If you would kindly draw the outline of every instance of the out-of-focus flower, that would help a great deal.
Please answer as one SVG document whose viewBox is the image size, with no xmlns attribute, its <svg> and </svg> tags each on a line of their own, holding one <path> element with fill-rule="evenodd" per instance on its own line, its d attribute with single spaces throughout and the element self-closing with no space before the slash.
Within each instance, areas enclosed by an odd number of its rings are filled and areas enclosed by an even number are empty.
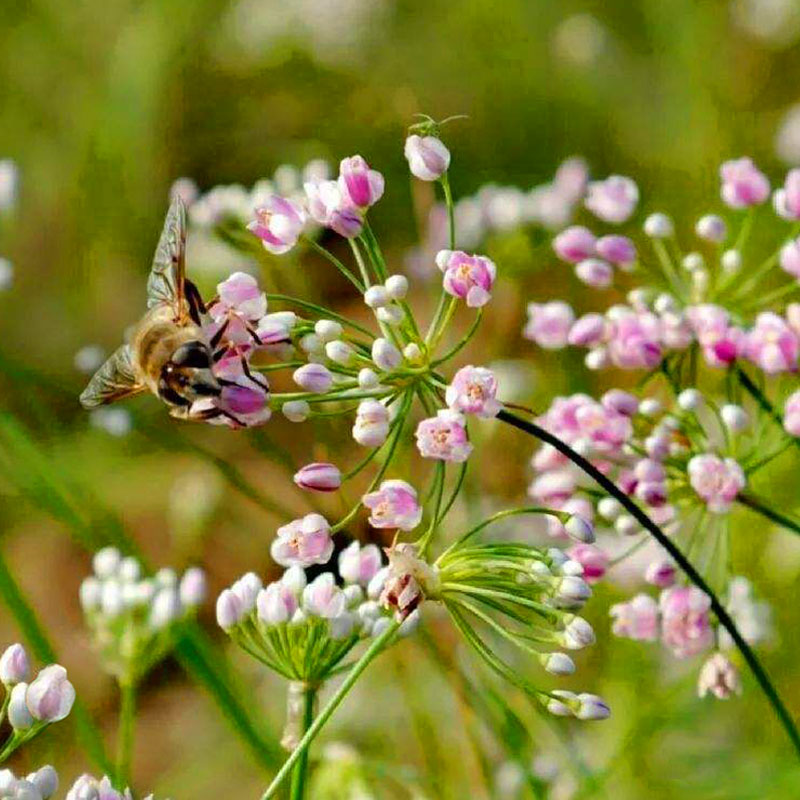
<svg viewBox="0 0 800 800">
<path fill-rule="evenodd" d="M 425 181 L 436 181 L 446 172 L 449 167 L 451 155 L 448 149 L 440 139 L 434 136 L 420 136 L 415 134 L 408 137 L 405 142 L 404 151 L 405 156 L 408 161 L 410 170 L 415 177 Z"/>
<path fill-rule="evenodd" d="M 436 257 L 436 263 L 444 274 L 443 285 L 446 292 L 456 298 L 465 300 L 469 307 L 477 308 L 483 306 L 489 301 L 496 276 L 496 267 L 493 261 L 483 256 L 469 255 L 461 251 L 441 250 Z"/>
<path fill-rule="evenodd" d="M 657 602 L 647 594 L 638 594 L 629 601 L 613 605 L 610 610 L 610 614 L 613 620 L 612 631 L 616 636 L 643 641 L 655 641 L 659 634 L 659 610 Z"/>
<path fill-rule="evenodd" d="M 179 177 L 172 184 L 169 191 L 169 197 L 171 201 L 176 197 L 180 197 L 186 207 L 190 207 L 197 199 L 199 195 L 199 190 L 197 184 L 192 178 L 186 177 Z"/>
<path fill-rule="evenodd" d="M 106 776 L 99 780 L 88 774 L 84 774 L 76 781 L 68 792 L 65 800 L 134 800 L 131 791 L 127 788 L 122 791 L 115 790 L 110 779 Z"/>
<path fill-rule="evenodd" d="M 794 436 L 800 437 L 800 390 L 797 390 L 788 397 L 784 406 L 783 424 L 786 431 L 790 434 Z"/>
<path fill-rule="evenodd" d="M 364 495 L 362 502 L 371 511 L 369 519 L 370 524 L 376 528 L 395 528 L 407 531 L 412 530 L 420 523 L 423 511 L 418 501 L 416 490 L 408 483 L 402 480 L 394 479 L 382 482 L 378 490 Z"/>
<path fill-rule="evenodd" d="M 329 524 L 321 514 L 312 513 L 280 527 L 277 532 L 277 538 L 272 542 L 271 555 L 278 564 L 285 567 L 297 566 L 306 567 L 316 564 L 325 564 L 331 558 L 333 547 Z"/>
<path fill-rule="evenodd" d="M 574 312 L 568 304 L 560 301 L 551 301 L 543 304 L 535 303 L 529 303 L 527 307 L 528 321 L 524 330 L 524 336 L 545 349 L 560 349 L 567 344 L 571 329 L 575 320 Z"/>
<path fill-rule="evenodd" d="M 786 177 L 783 187 L 775 191 L 773 200 L 776 211 L 783 218 L 794 221 L 800 220 L 800 169 L 795 168 L 789 171 Z"/>
<path fill-rule="evenodd" d="M 661 595 L 659 605 L 662 617 L 662 640 L 677 658 L 686 658 L 697 654 L 710 647 L 713 641 L 713 631 L 709 618 L 710 598 L 695 586 L 667 588 Z"/>
<path fill-rule="evenodd" d="M 586 67 L 596 62 L 602 54 L 607 42 L 608 32 L 601 22 L 591 14 L 585 13 L 571 14 L 561 21 L 555 29 L 552 42 L 555 53 L 562 59 L 581 67 Z"/>
<path fill-rule="evenodd" d="M 580 262 L 575 268 L 575 274 L 584 284 L 597 288 L 606 288 L 611 285 L 613 278 L 613 271 L 610 264 L 600 259 L 592 258 Z"/>
<path fill-rule="evenodd" d="M 628 177 L 613 175 L 603 180 L 589 183 L 585 205 L 593 214 L 602 220 L 614 224 L 620 224 L 628 220 L 634 212 L 639 199 L 639 191 L 637 185 Z"/>
<path fill-rule="evenodd" d="M 75 353 L 73 361 L 76 369 L 83 373 L 90 374 L 97 370 L 106 358 L 106 353 L 104 349 L 98 345 L 89 344 L 81 348 Z"/>
<path fill-rule="evenodd" d="M 302 488 L 314 491 L 325 492 L 337 491 L 340 487 L 342 478 L 340 470 L 334 464 L 317 462 L 304 466 L 295 474 L 293 479 L 296 484 Z"/>
<path fill-rule="evenodd" d="M 675 581 L 677 570 L 673 562 L 661 559 L 651 562 L 648 566 L 645 572 L 645 580 L 652 585 L 661 588 L 667 588 L 673 585 Z"/>
<path fill-rule="evenodd" d="M 14 277 L 14 269 L 12 264 L 7 258 L 0 257 L 0 290 L 5 290 L 11 287 Z"/>
<path fill-rule="evenodd" d="M 305 212 L 291 200 L 275 195 L 271 195 L 262 206 L 256 209 L 254 220 L 248 224 L 247 228 L 261 240 L 265 249 L 276 255 L 284 254 L 293 248 L 296 244 L 306 221 Z"/>
<path fill-rule="evenodd" d="M 631 239 L 625 236 L 617 235 L 608 235 L 600 238 L 596 243 L 596 249 L 597 253 L 602 259 L 624 269 L 629 267 L 635 263 L 637 254 L 635 246 Z"/>
<path fill-rule="evenodd" d="M 800 104 L 795 104 L 786 111 L 780 123 L 775 136 L 775 150 L 779 158 L 788 165 L 800 165 Z"/>
<path fill-rule="evenodd" d="M 755 325 L 747 334 L 746 345 L 747 356 L 766 372 L 772 374 L 780 372 L 796 370 L 800 348 L 800 339 L 783 318 L 772 312 L 760 312 L 756 318 Z"/>
<path fill-rule="evenodd" d="M 750 158 L 744 157 L 726 162 L 720 166 L 721 188 L 721 198 L 730 207 L 736 209 L 744 208 L 763 203 L 768 199 L 770 191 L 770 184 L 765 175 L 758 169 Z"/>
<path fill-rule="evenodd" d="M 449 409 L 443 409 L 438 412 L 436 417 L 425 419 L 420 422 L 415 433 L 418 449 L 423 457 L 458 463 L 465 461 L 469 456 L 473 448 L 468 439 L 464 417 L 460 414 Z"/>
<path fill-rule="evenodd" d="M 17 165 L 11 158 L 0 159 L 0 213 L 9 210 L 14 207 L 17 201 L 19 178 L 19 171 Z"/>
<path fill-rule="evenodd" d="M 27 681 L 30 674 L 30 662 L 25 648 L 18 642 L 7 647 L 0 658 L 0 681 L 7 687 Z"/>
<path fill-rule="evenodd" d="M 552 246 L 559 258 L 567 262 L 576 263 L 592 257 L 596 254 L 597 238 L 588 228 L 576 225 L 565 229 L 553 239 Z"/>
<path fill-rule="evenodd" d="M 733 694 L 741 694 L 742 689 L 739 672 L 729 659 L 721 651 L 711 655 L 703 665 L 699 674 L 697 691 L 699 697 L 704 697 L 710 692 L 718 699 L 727 699 Z"/>
<path fill-rule="evenodd" d="M 723 459 L 713 454 L 703 454 L 692 457 L 687 466 L 687 470 L 691 486 L 706 503 L 710 511 L 717 513 L 726 513 L 738 494 L 744 488 L 746 481 L 744 472 L 738 462 L 730 458 Z"/>
<path fill-rule="evenodd" d="M 600 548 L 592 544 L 586 543 L 579 543 L 570 548 L 567 552 L 570 558 L 579 563 L 583 568 L 583 577 L 590 584 L 598 582 L 604 576 L 609 564 L 609 558 L 607 553 Z"/>
<path fill-rule="evenodd" d="M 462 368 L 456 373 L 447 389 L 445 398 L 448 405 L 452 410 L 466 414 L 474 414 L 480 417 L 489 418 L 496 416 L 502 405 L 497 399 L 497 382 L 491 370 L 481 367 L 467 366 Z"/>
<path fill-rule="evenodd" d="M 384 179 L 381 173 L 370 168 L 366 161 L 359 154 L 351 157 L 343 159 L 340 164 L 339 185 L 343 198 L 356 208 L 363 210 L 377 203 L 383 195 L 384 189 Z"/>
<path fill-rule="evenodd" d="M 800 280 L 800 239 L 794 239 L 787 242 L 780 250 L 779 261 L 780 267 L 787 273 Z"/>
</svg>

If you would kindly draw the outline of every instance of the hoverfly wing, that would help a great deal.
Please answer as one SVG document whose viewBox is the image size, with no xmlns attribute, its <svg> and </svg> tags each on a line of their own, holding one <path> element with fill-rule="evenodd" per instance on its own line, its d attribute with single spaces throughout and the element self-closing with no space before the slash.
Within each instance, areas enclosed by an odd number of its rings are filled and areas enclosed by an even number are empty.
<svg viewBox="0 0 800 800">
<path fill-rule="evenodd" d="M 155 254 L 147 285 L 147 303 L 149 308 L 164 304 L 172 306 L 176 314 L 176 319 L 185 317 L 187 312 L 184 286 L 186 231 L 186 210 L 183 202 L 177 195 L 172 202 L 166 217 L 163 229 Z"/>
<path fill-rule="evenodd" d="M 145 387 L 137 381 L 131 357 L 131 351 L 129 345 L 125 344 L 118 348 L 110 358 L 98 369 L 81 395 L 80 402 L 86 409 L 91 409 L 143 391 Z"/>
</svg>

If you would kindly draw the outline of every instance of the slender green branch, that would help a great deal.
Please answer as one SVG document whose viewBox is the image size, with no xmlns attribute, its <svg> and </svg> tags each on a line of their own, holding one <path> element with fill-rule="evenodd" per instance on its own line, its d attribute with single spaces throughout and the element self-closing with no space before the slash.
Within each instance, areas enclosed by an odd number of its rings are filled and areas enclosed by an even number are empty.
<svg viewBox="0 0 800 800">
<path fill-rule="evenodd" d="M 134 743 L 134 735 L 136 708 L 136 687 L 132 681 L 127 680 L 120 683 L 120 706 L 116 768 L 116 783 L 121 792 L 130 784 L 132 755 Z"/>
<path fill-rule="evenodd" d="M 792 718 L 756 654 L 740 633 L 734 621 L 708 583 L 670 538 L 656 525 L 644 511 L 590 462 L 557 437 L 534 423 L 524 420 L 502 409 L 497 415 L 498 419 L 552 446 L 568 458 L 620 503 L 656 540 L 670 555 L 694 584 L 709 597 L 712 611 L 735 643 L 754 675 L 790 739 L 799 757 L 800 755 L 800 736 Z"/>
<path fill-rule="evenodd" d="M 344 264 L 325 248 L 320 245 L 310 237 L 304 237 L 304 241 L 315 251 L 331 263 L 343 274 L 346 279 L 350 281 L 362 295 L 364 291 L 364 286 L 348 268 Z"/>
<path fill-rule="evenodd" d="M 376 638 L 354 666 L 333 696 L 308 729 L 297 746 L 284 763 L 267 789 L 262 796 L 260 800 L 269 800 L 275 796 L 278 789 L 307 749 L 351 690 L 364 671 L 396 633 L 401 624 L 397 621 L 393 621 L 378 638 Z"/>
<path fill-rule="evenodd" d="M 291 800 L 303 800 L 304 796 L 308 770 L 309 752 L 305 747 L 293 769 L 290 796 Z M 309 729 L 313 721 L 314 707 L 316 696 L 316 688 L 306 685 L 303 691 L 303 711 L 302 730 L 304 735 Z"/>
<path fill-rule="evenodd" d="M 787 529 L 795 533 L 800 534 L 800 522 L 767 506 L 759 499 L 748 493 L 741 493 L 736 497 L 736 502 L 749 508 L 753 511 Z"/>
</svg>

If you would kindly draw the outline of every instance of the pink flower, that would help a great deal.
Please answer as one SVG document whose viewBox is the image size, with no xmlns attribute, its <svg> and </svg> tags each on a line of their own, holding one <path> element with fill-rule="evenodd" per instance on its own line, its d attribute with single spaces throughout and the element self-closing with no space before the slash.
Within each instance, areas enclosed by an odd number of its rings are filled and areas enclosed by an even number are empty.
<svg viewBox="0 0 800 800">
<path fill-rule="evenodd" d="M 441 140 L 434 136 L 421 137 L 417 135 L 411 135 L 406 140 L 404 148 L 404 155 L 408 161 L 410 170 L 415 177 L 425 181 L 436 181 L 446 172 L 449 167 L 451 155 L 448 149 Z"/>
<path fill-rule="evenodd" d="M 567 339 L 568 343 L 574 346 L 585 347 L 592 347 L 601 343 L 605 339 L 606 325 L 606 320 L 601 314 L 592 312 L 584 315 L 576 320 L 569 331 Z"/>
<path fill-rule="evenodd" d="M 769 182 L 765 175 L 759 171 L 751 159 L 747 157 L 734 160 L 730 160 L 722 164 L 720 168 L 721 185 L 721 195 L 723 202 L 731 208 L 740 209 L 763 203 L 769 197 L 770 187 Z"/>
<path fill-rule="evenodd" d="M 646 582 L 660 588 L 668 588 L 674 584 L 676 575 L 676 567 L 674 563 L 667 560 L 661 559 L 650 563 L 646 569 L 644 577 Z"/>
<path fill-rule="evenodd" d="M 662 616 L 662 641 L 673 653 L 678 658 L 686 658 L 697 654 L 708 648 L 713 643 L 713 632 L 709 617 L 710 599 L 705 593 L 693 586 L 668 588 L 661 594 L 659 604 Z"/>
<path fill-rule="evenodd" d="M 333 375 L 329 369 L 322 364 L 314 363 L 308 363 L 297 369 L 293 374 L 293 379 L 299 386 L 307 391 L 317 393 L 324 393 L 328 391 L 333 384 Z"/>
<path fill-rule="evenodd" d="M 306 195 L 309 213 L 316 222 L 333 230 L 346 238 L 353 238 L 359 235 L 363 228 L 363 219 L 360 211 L 348 204 L 341 191 L 339 183 L 332 181 L 312 181 L 304 183 L 304 190 Z"/>
<path fill-rule="evenodd" d="M 587 228 L 582 226 L 571 226 L 557 235 L 552 242 L 553 248 L 559 258 L 564 261 L 577 263 L 595 255 L 596 236 Z"/>
<path fill-rule="evenodd" d="M 257 604 L 258 618 L 267 625 L 278 625 L 290 621 L 298 608 L 297 598 L 291 588 L 281 581 L 277 581 L 270 584 L 259 592 L 257 596 Z"/>
<path fill-rule="evenodd" d="M 216 321 L 228 314 L 234 314 L 250 322 L 256 322 L 267 313 L 267 304 L 266 295 L 260 290 L 256 278 L 249 274 L 241 272 L 235 272 L 217 286 L 218 302 L 209 310 Z"/>
<path fill-rule="evenodd" d="M 786 243 L 780 252 L 779 261 L 780 266 L 783 270 L 800 281 L 800 239 L 793 239 Z M 800 169 L 796 171 L 800 174 Z"/>
<path fill-rule="evenodd" d="M 784 219 L 796 221 L 800 220 L 800 169 L 796 168 L 788 171 L 783 188 L 776 190 L 773 200 L 776 211 Z"/>
<path fill-rule="evenodd" d="M 340 162 L 339 189 L 345 202 L 359 209 L 365 209 L 375 204 L 380 199 L 384 192 L 384 178 L 381 173 L 371 169 L 362 156 L 356 155 L 345 159 Z"/>
<path fill-rule="evenodd" d="M 598 582 L 604 576 L 609 564 L 609 557 L 605 552 L 595 545 L 583 543 L 580 543 L 570 548 L 567 553 L 571 559 L 580 563 L 583 567 L 583 578 L 590 584 Z"/>
<path fill-rule="evenodd" d="M 757 316 L 755 326 L 747 335 L 746 348 L 746 356 L 766 372 L 771 374 L 788 371 L 795 371 L 797 367 L 798 353 L 800 349 L 800 342 L 797 335 L 787 324 L 783 318 L 772 312 L 762 312 Z"/>
<path fill-rule="evenodd" d="M 723 653 L 718 652 L 711 655 L 701 668 L 698 680 L 698 696 L 703 697 L 710 692 L 718 699 L 727 699 L 733 694 L 741 694 L 742 689 L 738 670 Z"/>
<path fill-rule="evenodd" d="M 787 398 L 784 408 L 783 425 L 785 430 L 792 436 L 800 436 L 800 390 L 797 390 Z"/>
<path fill-rule="evenodd" d="M 627 221 L 633 213 L 639 200 L 639 191 L 634 181 L 626 177 L 613 175 L 602 181 L 589 182 L 585 206 L 596 216 L 606 222 L 617 224 Z"/>
<path fill-rule="evenodd" d="M 330 527 L 326 519 L 317 513 L 312 513 L 280 527 L 277 532 L 277 537 L 273 542 L 270 550 L 273 559 L 283 567 L 297 566 L 305 568 L 313 564 L 324 564 L 328 562 L 333 552 L 334 545 L 331 536 Z"/>
<path fill-rule="evenodd" d="M 301 233 L 306 220 L 305 212 L 291 200 L 272 194 L 261 208 L 256 209 L 256 219 L 248 224 L 248 229 L 262 240 L 263 245 L 269 252 L 279 255 L 287 252 L 295 246 Z"/>
<path fill-rule="evenodd" d="M 423 420 L 418 425 L 415 434 L 419 451 L 423 457 L 456 463 L 464 462 L 469 456 L 474 446 L 468 440 L 464 417 L 460 414 L 449 409 L 438 410 L 437 416 Z"/>
<path fill-rule="evenodd" d="M 300 487 L 311 491 L 328 492 L 336 491 L 340 488 L 342 478 L 340 470 L 334 465 L 329 463 L 315 462 L 302 467 L 293 477 L 294 482 Z"/>
<path fill-rule="evenodd" d="M 652 368 L 658 365 L 662 356 L 662 348 L 660 342 L 660 322 L 654 314 L 648 312 L 624 314 L 610 324 L 610 338 L 608 351 L 614 365 L 624 368 Z"/>
<path fill-rule="evenodd" d="M 379 548 L 373 544 L 362 546 L 357 541 L 353 541 L 347 548 L 340 553 L 338 563 L 340 575 L 346 583 L 367 586 L 381 568 L 381 554 Z"/>
<path fill-rule="evenodd" d="M 496 266 L 491 260 L 483 256 L 469 255 L 461 251 L 441 250 L 436 257 L 436 263 L 444 274 L 443 285 L 446 292 L 454 297 L 466 300 L 467 305 L 472 308 L 477 308 L 484 305 L 489 301 L 491 292 L 496 276 Z"/>
<path fill-rule="evenodd" d="M 688 463 L 687 470 L 690 484 L 695 491 L 706 503 L 710 511 L 717 513 L 726 513 L 738 494 L 744 487 L 746 483 L 744 472 L 738 462 L 730 458 L 723 459 L 713 454 L 694 455 Z"/>
<path fill-rule="evenodd" d="M 341 589 L 336 585 L 333 574 L 329 572 L 325 572 L 317 577 L 314 581 L 306 586 L 303 592 L 303 609 L 315 616 L 327 619 L 332 619 L 341 615 L 346 610 L 346 601 L 345 596 Z"/>
<path fill-rule="evenodd" d="M 559 349 L 566 346 L 575 317 L 570 305 L 560 301 L 551 301 L 544 304 L 529 303 L 527 307 L 528 321 L 523 334 L 526 338 L 533 341 L 542 348 L 549 349 Z"/>
<path fill-rule="evenodd" d="M 503 405 L 496 399 L 497 389 L 497 382 L 492 371 L 482 367 L 467 366 L 460 369 L 455 375 L 446 392 L 446 403 L 452 410 L 466 414 L 474 414 L 480 417 L 489 418 L 495 417 Z"/>
<path fill-rule="evenodd" d="M 529 496 L 544 504 L 559 508 L 572 496 L 576 488 L 575 477 L 570 469 L 556 469 L 547 471 L 535 477 L 528 490 Z"/>
<path fill-rule="evenodd" d="M 396 528 L 406 531 L 410 531 L 420 523 L 423 511 L 417 499 L 417 491 L 404 480 L 383 480 L 378 490 L 363 496 L 362 501 L 365 506 L 371 510 L 369 521 L 374 528 Z"/>
<path fill-rule="evenodd" d="M 610 610 L 610 614 L 613 619 L 612 628 L 614 635 L 639 641 L 655 641 L 658 637 L 658 620 L 659 614 L 658 605 L 653 598 L 645 594 L 639 594 L 627 602 L 613 605 Z"/>
<path fill-rule="evenodd" d="M 631 417 L 637 413 L 639 406 L 639 399 L 634 395 L 621 389 L 612 389 L 604 393 L 601 399 L 601 404 L 607 409 L 621 415 Z"/>
<path fill-rule="evenodd" d="M 572 157 L 567 159 L 559 165 L 553 180 L 552 187 L 565 201 L 571 204 L 577 202 L 585 193 L 588 181 L 588 169 L 585 161 L 579 157 Z"/>
<path fill-rule="evenodd" d="M 269 393 L 263 386 L 243 376 L 240 383 L 223 386 L 220 396 L 215 399 L 215 405 L 222 410 L 224 414 L 209 421 L 228 425 L 232 427 L 254 427 L 265 424 L 271 418 L 271 410 L 269 406 Z"/>
<path fill-rule="evenodd" d="M 606 288 L 611 285 L 613 278 L 613 269 L 608 263 L 600 259 L 592 258 L 580 262 L 575 268 L 575 275 L 585 284 L 597 288 Z"/>
<path fill-rule="evenodd" d="M 66 668 L 55 663 L 42 669 L 28 687 L 26 694 L 26 703 L 33 718 L 40 721 L 53 722 L 62 720 L 69 714 L 75 699 L 75 689 L 68 679 Z"/>
<path fill-rule="evenodd" d="M 729 365 L 741 355 L 744 347 L 744 334 L 740 329 L 730 325 L 728 312 L 724 309 L 713 304 L 701 304 L 687 308 L 687 316 L 690 326 L 703 349 L 704 357 L 711 366 L 721 367 Z"/>
<path fill-rule="evenodd" d="M 599 239 L 596 244 L 597 254 L 602 258 L 611 263 L 623 268 L 632 266 L 636 260 L 637 255 L 635 246 L 631 239 L 627 237 L 619 235 L 608 235 Z"/>
</svg>

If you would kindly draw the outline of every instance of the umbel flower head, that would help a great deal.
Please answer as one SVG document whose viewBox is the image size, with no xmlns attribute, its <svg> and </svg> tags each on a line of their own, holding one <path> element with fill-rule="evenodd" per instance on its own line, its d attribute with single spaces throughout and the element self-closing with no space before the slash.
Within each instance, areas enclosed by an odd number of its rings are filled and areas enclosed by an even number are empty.
<svg viewBox="0 0 800 800">
<path fill-rule="evenodd" d="M 97 552 L 93 559 L 93 574 L 84 580 L 80 588 L 80 602 L 105 669 L 119 681 L 134 684 L 168 653 L 173 644 L 174 629 L 182 621 L 191 618 L 205 598 L 206 584 L 204 573 L 197 568 L 188 569 L 180 578 L 169 568 L 160 569 L 152 578 L 143 577 L 141 563 L 134 557 L 123 557 L 116 548 L 108 547 Z"/>
<path fill-rule="evenodd" d="M 65 800 L 133 800 L 133 795 L 130 789 L 116 790 L 109 776 L 104 776 L 99 780 L 87 773 L 78 778 L 66 795 Z M 153 794 L 147 796 L 144 800 L 156 800 Z"/>
<path fill-rule="evenodd" d="M 47 800 L 54 796 L 58 788 L 58 777 L 54 767 L 47 765 L 23 778 L 17 778 L 11 770 L 5 769 L 0 771 L 0 798 L 11 800 Z"/>
</svg>

